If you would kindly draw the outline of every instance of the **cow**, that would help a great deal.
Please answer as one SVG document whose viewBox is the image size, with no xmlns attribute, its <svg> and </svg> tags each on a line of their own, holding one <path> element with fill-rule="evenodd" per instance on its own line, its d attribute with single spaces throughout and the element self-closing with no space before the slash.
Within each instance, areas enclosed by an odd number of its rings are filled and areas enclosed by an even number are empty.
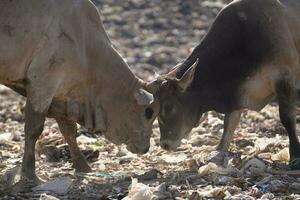
<svg viewBox="0 0 300 200">
<path fill-rule="evenodd" d="M 300 1 L 296 0 L 238 0 L 231 3 L 222 9 L 218 14 L 212 25 L 199 44 L 185 60 L 168 73 L 161 76 L 151 83 L 151 91 L 156 93 L 160 103 L 160 111 L 158 118 L 161 136 L 161 147 L 167 150 L 175 150 L 180 144 L 181 139 L 189 133 L 198 123 L 203 113 L 212 110 L 225 114 L 223 134 L 217 150 L 227 150 L 240 118 L 242 109 L 259 110 L 276 97 L 278 102 L 280 119 L 288 134 L 290 159 L 300 158 L 300 146 L 295 127 L 295 101 L 297 97 L 296 84 L 300 77 L 300 65 L 299 61 L 300 51 Z"/>
<path fill-rule="evenodd" d="M 0 0 L 0 83 L 26 97 L 25 116 L 25 144 L 21 170 L 21 179 L 38 184 L 39 180 L 35 173 L 35 145 L 38 138 L 42 133 L 46 117 L 54 118 L 58 124 L 60 130 L 69 146 L 74 168 L 79 172 L 89 172 L 90 168 L 77 145 L 76 140 L 77 123 L 91 130 L 102 133 L 112 142 L 116 144 L 124 143 L 131 152 L 142 154 L 146 153 L 150 146 L 150 136 L 152 132 L 152 124 L 159 110 L 159 104 L 154 99 L 153 95 L 147 91 L 147 84 L 133 74 L 124 60 L 114 47 L 105 31 L 98 10 L 90 0 L 28 0 L 24 1 L 14 0 Z"/>
</svg>

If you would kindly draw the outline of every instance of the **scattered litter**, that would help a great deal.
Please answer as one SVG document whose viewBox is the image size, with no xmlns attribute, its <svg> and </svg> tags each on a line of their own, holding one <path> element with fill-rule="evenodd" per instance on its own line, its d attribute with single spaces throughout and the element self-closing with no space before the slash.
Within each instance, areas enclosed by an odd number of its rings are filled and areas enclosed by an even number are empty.
<svg viewBox="0 0 300 200">
<path fill-rule="evenodd" d="M 8 132 L 4 133 L 1 133 L 0 136 L 0 140 L 4 140 L 11 141 L 9 140 L 14 141 L 20 141 L 21 137 L 20 136 L 17 132 Z"/>
<path fill-rule="evenodd" d="M 300 183 L 296 183 L 298 182 L 294 183 L 291 183 L 293 184 L 289 185 L 288 189 L 290 193 L 299 193 L 300 187 Z"/>
<path fill-rule="evenodd" d="M 83 150 L 83 152 L 82 150 L 83 154 L 88 162 L 94 162 L 98 160 L 99 155 L 99 151 L 97 150 Z"/>
<path fill-rule="evenodd" d="M 16 167 L 9 169 L 5 172 L 2 178 L 1 182 L 5 183 L 6 185 L 6 186 L 10 187 L 14 185 L 20 181 L 21 179 L 21 166 L 16 166 Z"/>
<path fill-rule="evenodd" d="M 59 200 L 59 199 L 53 196 L 49 195 L 45 193 L 44 193 L 40 195 L 40 200 Z"/>
<path fill-rule="evenodd" d="M 161 157 L 161 159 L 163 159 L 166 163 L 173 164 L 181 162 L 187 159 L 187 158 L 186 154 L 182 153 L 165 153 L 167 154 L 163 154 Z"/>
<path fill-rule="evenodd" d="M 173 196 L 172 195 L 168 190 L 167 192 L 167 187 L 166 183 L 163 183 L 161 184 L 155 188 L 154 192 L 153 190 L 153 195 L 156 197 L 153 199 L 160 200 L 168 199 L 172 199 L 176 198 Z"/>
<path fill-rule="evenodd" d="M 139 180 L 154 180 L 158 178 L 159 176 L 164 175 L 161 172 L 155 169 L 150 169 L 152 170 L 148 171 L 141 175 L 135 176 L 135 178 L 137 178 Z"/>
<path fill-rule="evenodd" d="M 125 200 L 164 200 L 175 199 L 175 198 L 180 196 L 180 194 L 177 188 L 171 187 L 169 188 L 166 183 L 162 183 L 156 187 L 151 187 L 142 183 L 139 183 L 137 179 L 133 178 L 131 184 L 129 188 L 128 196 L 122 199 Z"/>
<path fill-rule="evenodd" d="M 263 200 L 269 200 L 274 199 L 275 195 L 274 197 L 274 194 L 270 193 L 265 193 L 267 194 L 263 194 L 260 199 Z"/>
<path fill-rule="evenodd" d="M 266 167 L 265 163 L 261 160 L 257 158 L 253 158 L 246 162 L 246 164 L 242 167 L 241 172 L 242 170 L 243 174 L 251 176 L 259 176 L 265 173 Z"/>
<path fill-rule="evenodd" d="M 111 178 L 124 176 L 128 175 L 124 172 L 125 173 L 119 172 L 113 172 L 109 173 L 108 171 L 108 173 L 104 172 L 96 172 L 95 176 L 96 175 L 98 177 Z"/>
<path fill-rule="evenodd" d="M 216 164 L 212 163 L 208 163 L 208 164 L 203 166 L 199 168 L 198 173 L 200 176 L 204 176 L 207 175 L 211 173 L 213 173 L 217 171 L 218 167 Z"/>
<path fill-rule="evenodd" d="M 65 177 L 61 177 L 57 179 L 42 184 L 33 188 L 32 190 L 35 191 L 47 191 L 62 195 L 67 193 L 68 192 L 70 188 L 72 183 L 72 179 L 70 177 L 66 176 Z"/>
<path fill-rule="evenodd" d="M 282 193 L 287 192 L 288 188 L 288 185 L 279 180 L 272 180 L 272 182 L 271 180 L 269 184 L 270 186 L 270 192 L 275 193 Z"/>
<path fill-rule="evenodd" d="M 138 156 L 134 155 L 136 154 L 128 154 L 119 158 L 119 164 L 122 164 L 120 165 L 124 164 L 129 163 Z"/>
<path fill-rule="evenodd" d="M 142 183 L 138 183 L 138 180 L 136 179 L 132 179 L 132 182 L 130 187 L 129 192 L 127 197 L 123 198 L 123 200 L 150 200 L 154 199 L 153 189 L 152 189 L 148 186 Z"/>
<path fill-rule="evenodd" d="M 92 144 L 97 142 L 97 139 L 95 138 L 88 137 L 82 134 L 83 135 L 81 135 L 76 138 L 78 145 L 81 144 Z"/>
<path fill-rule="evenodd" d="M 283 149 L 279 152 L 278 153 L 271 156 L 271 160 L 274 161 L 279 161 L 288 162 L 290 158 L 289 153 L 289 148 L 285 148 Z"/>
<path fill-rule="evenodd" d="M 235 178 L 238 177 L 242 176 L 242 174 L 241 170 L 240 170 L 236 168 L 227 167 L 229 168 L 218 168 L 218 169 L 217 173 L 221 175 L 225 175 L 235 177 Z"/>
<path fill-rule="evenodd" d="M 62 160 L 70 160 L 71 158 L 71 156 L 69 148 L 67 144 L 60 145 L 58 146 L 50 144 L 51 145 L 45 145 L 42 150 L 42 153 L 45 155 L 48 162 L 58 162 Z M 92 162 L 97 161 L 97 160 L 99 156 L 99 152 L 98 150 L 94 150 L 84 149 L 86 150 L 82 150 L 83 155 L 84 155 L 87 160 L 87 161 Z"/>
<path fill-rule="evenodd" d="M 191 136 L 189 143 L 191 143 L 192 146 L 200 146 L 204 145 L 213 146 L 218 144 L 219 142 L 219 138 L 216 136 L 210 134 L 208 135 L 204 134 L 206 135 L 199 135 L 193 134 L 195 135 Z"/>
<path fill-rule="evenodd" d="M 208 187 L 206 187 L 205 190 L 201 191 L 198 191 L 200 197 L 207 198 L 215 198 L 222 199 L 226 197 L 226 195 L 224 189 L 225 188 L 221 188 L 217 187 L 214 188 L 210 186 Z"/>
<path fill-rule="evenodd" d="M 273 176 L 271 175 L 268 176 L 257 182 L 256 183 L 257 186 L 262 187 L 267 184 L 272 180 Z"/>
<path fill-rule="evenodd" d="M 216 179 L 214 181 L 215 184 L 218 185 L 232 185 L 234 182 L 234 178 L 229 176 L 221 176 L 223 175 L 216 177 Z"/>
<path fill-rule="evenodd" d="M 64 153 L 60 150 L 58 149 L 56 145 L 45 145 L 42 151 L 43 155 L 44 153 L 48 162 L 59 162 L 63 156 L 64 159 L 66 157 Z M 69 159 L 69 156 L 67 156 L 68 158 L 66 159 Z"/>
</svg>

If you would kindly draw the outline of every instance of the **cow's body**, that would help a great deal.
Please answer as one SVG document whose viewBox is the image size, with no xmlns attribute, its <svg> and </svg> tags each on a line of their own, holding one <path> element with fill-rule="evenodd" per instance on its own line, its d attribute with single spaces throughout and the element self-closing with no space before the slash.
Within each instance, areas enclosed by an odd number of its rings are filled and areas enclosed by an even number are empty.
<svg viewBox="0 0 300 200">
<path fill-rule="evenodd" d="M 138 153 L 145 153 L 150 144 L 149 140 L 152 129 L 153 111 L 150 107 L 151 99 L 150 94 L 141 89 L 146 85 L 132 73 L 122 58 L 113 47 L 104 29 L 98 12 L 94 5 L 88 0 L 31 0 L 27 1 L 13 0 L 1 0 L 0 5 L 0 82 L 27 97 L 26 108 L 25 137 L 25 150 L 22 168 L 23 175 L 30 179 L 35 179 L 34 168 L 34 145 L 43 128 L 44 121 L 46 116 L 55 118 L 61 130 L 69 145 L 75 168 L 80 171 L 88 171 L 89 167 L 77 146 L 75 137 L 76 127 L 76 122 L 90 129 L 103 132 L 109 140 L 117 144 L 126 143 L 131 151 Z M 146 117 L 144 111 L 148 108 Z"/>
<path fill-rule="evenodd" d="M 45 110 L 49 105 L 49 101 L 53 101 L 59 106 L 63 106 L 59 103 L 72 101 L 84 104 L 90 104 L 92 111 L 96 105 L 92 105 L 97 102 L 95 94 L 116 95 L 123 96 L 122 92 L 129 92 L 135 85 L 138 81 L 128 68 L 121 58 L 111 46 L 111 44 L 104 30 L 99 17 L 95 11 L 93 5 L 79 1 L 36 1 L 32 4 L 22 3 L 18 1 L 1 1 L 0 22 L 1 26 L 0 37 L 0 65 L 0 79 L 2 83 L 26 95 L 26 88 L 29 82 L 32 86 L 34 91 L 42 89 L 41 96 L 37 95 L 32 101 L 36 110 Z M 76 120 L 88 126 L 88 128 L 93 128 L 90 121 L 89 116 L 84 116 L 84 113 L 79 113 L 83 115 L 71 116 L 79 119 Z M 73 113 L 67 113 L 60 109 L 61 115 L 68 115 Z M 128 88 L 128 83 L 131 88 L 125 91 L 124 88 Z M 108 101 L 112 101 L 112 97 L 107 97 Z M 50 111 L 56 109 L 53 106 Z M 86 113 L 91 113 L 88 109 Z M 38 16 L 38 20 L 34 20 Z M 54 115 L 58 115 L 55 111 Z"/>
<path fill-rule="evenodd" d="M 293 111 L 293 105 L 295 97 L 295 85 L 300 76 L 300 65 L 299 61 L 300 55 L 300 2 L 296 0 L 285 0 L 281 1 L 271 0 L 242 0 L 231 3 L 221 11 L 207 34 L 186 60 L 169 74 L 161 78 L 162 83 L 159 90 L 161 105 L 161 111 L 159 118 L 162 135 L 162 146 L 167 149 L 172 149 L 179 145 L 180 139 L 190 131 L 197 123 L 203 113 L 212 110 L 225 113 L 224 132 L 219 148 L 223 150 L 227 149 L 233 133 L 238 123 L 241 111 L 245 108 L 255 110 L 261 110 L 272 98 L 277 97 L 279 103 L 281 120 L 289 134 L 292 157 L 300 157 L 300 146 L 295 133 L 295 121 Z M 189 77 L 192 81 L 184 91 L 178 89 L 180 83 Z M 198 58 L 199 62 L 195 66 L 191 66 Z M 170 124 L 178 118 L 175 126 Z M 173 109 L 173 113 L 168 111 Z M 172 104 L 174 109 L 170 108 Z"/>
<path fill-rule="evenodd" d="M 298 60 L 298 56 L 300 56 L 300 13 L 283 9 L 281 5 L 276 1 L 272 0 L 268 0 L 260 2 L 255 0 L 247 0 L 229 6 L 222 11 L 211 28 L 209 32 L 186 62 L 186 66 L 194 62 L 196 58 L 199 58 L 198 66 L 195 72 L 194 80 L 190 89 L 194 88 L 200 92 L 207 94 L 204 104 L 208 104 L 206 108 L 226 113 L 232 110 L 243 108 L 243 107 L 256 110 L 260 110 L 275 94 L 275 88 L 274 83 L 281 78 L 283 73 L 289 73 L 296 79 L 298 79 L 300 68 Z M 181 77 L 186 69 L 183 68 L 177 72 L 177 77 Z M 300 9 L 300 4 L 296 1 L 289 1 L 287 2 L 295 2 Z"/>
</svg>

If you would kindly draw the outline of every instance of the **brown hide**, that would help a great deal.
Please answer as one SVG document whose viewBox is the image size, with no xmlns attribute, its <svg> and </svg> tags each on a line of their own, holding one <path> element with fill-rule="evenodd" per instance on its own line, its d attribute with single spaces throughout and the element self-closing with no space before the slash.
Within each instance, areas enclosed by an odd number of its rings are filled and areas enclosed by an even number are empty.
<svg viewBox="0 0 300 200">
<path fill-rule="evenodd" d="M 237 125 L 242 109 L 261 110 L 272 98 L 277 97 L 279 103 L 281 120 L 289 134 L 291 145 L 290 145 L 292 157 L 300 157 L 300 146 L 295 131 L 293 103 L 295 98 L 295 85 L 299 79 L 300 65 L 299 61 L 300 51 L 300 0 L 239 0 L 231 3 L 221 11 L 205 36 L 187 59 L 179 66 L 166 75 L 162 75 L 155 83 L 160 85 L 158 91 L 161 106 L 161 110 L 158 117 L 160 125 L 162 147 L 166 149 L 174 149 L 180 144 L 180 140 L 189 133 L 192 128 L 197 125 L 202 113 L 212 110 L 225 113 L 224 128 L 224 133 L 219 149 L 227 149 L 233 132 Z M 185 91 L 180 90 L 181 77 L 193 77 L 191 83 Z M 200 59 L 193 76 L 188 74 L 192 65 L 198 59 Z"/>
<path fill-rule="evenodd" d="M 77 146 L 75 137 L 76 127 L 75 121 L 89 129 L 102 132 L 108 139 L 117 144 L 125 143 L 133 153 L 145 153 L 149 148 L 153 121 L 158 112 L 157 102 L 153 102 L 153 96 L 146 91 L 146 84 L 135 76 L 119 54 L 112 45 L 103 27 L 98 11 L 90 0 L 0 0 L 0 82 L 27 97 L 26 110 L 25 141 L 25 151 L 23 161 L 22 172 L 24 176 L 30 179 L 35 179 L 34 170 L 34 145 L 42 130 L 45 116 L 52 117 L 56 119 L 62 132 L 70 146 L 71 153 L 75 167 L 80 171 L 87 171 L 88 167 Z"/>
</svg>

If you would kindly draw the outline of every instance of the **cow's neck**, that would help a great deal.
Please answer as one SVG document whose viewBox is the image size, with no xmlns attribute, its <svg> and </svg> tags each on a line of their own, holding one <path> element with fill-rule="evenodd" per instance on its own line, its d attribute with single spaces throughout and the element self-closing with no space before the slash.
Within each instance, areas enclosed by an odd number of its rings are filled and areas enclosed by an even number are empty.
<svg viewBox="0 0 300 200">
<path fill-rule="evenodd" d="M 90 80 L 92 76 L 95 82 L 97 87 L 95 88 L 101 90 L 101 94 L 98 95 L 103 95 L 106 97 L 128 97 L 129 93 L 132 93 L 134 88 L 139 80 L 133 73 L 118 52 L 111 46 L 110 42 L 103 43 L 97 48 L 92 50 L 97 52 L 96 57 L 90 58 L 91 62 L 89 64 L 95 71 L 91 70 L 91 73 L 87 76 Z M 93 91 L 98 93 L 100 91 Z"/>
<path fill-rule="evenodd" d="M 105 87 L 99 97 L 99 103 L 100 101 L 104 110 L 104 120 L 94 120 L 100 125 L 94 129 L 101 129 L 103 125 L 101 121 L 105 121 L 106 128 L 103 132 L 109 140 L 117 144 L 126 140 L 127 135 L 124 131 L 125 129 L 124 125 L 127 117 L 129 117 L 123 114 L 127 113 L 129 108 L 131 107 L 134 100 L 134 93 L 140 86 L 140 81 L 132 72 L 119 54 L 106 66 L 107 76 L 105 80 L 109 79 L 109 82 L 104 83 Z"/>
<path fill-rule="evenodd" d="M 111 120 L 118 121 L 116 118 L 121 118 L 122 114 L 121 113 L 124 109 L 128 109 L 128 106 L 134 96 L 134 92 L 138 87 L 140 82 L 138 78 L 134 75 L 118 52 L 107 43 L 107 47 L 97 49 L 94 51 L 98 51 L 97 56 L 91 59 L 90 68 L 89 72 L 87 76 L 90 82 L 85 90 L 86 92 L 86 98 L 83 103 L 84 111 L 83 123 L 85 127 L 106 132 L 108 127 L 112 127 Z"/>
<path fill-rule="evenodd" d="M 105 73 L 104 71 L 106 77 L 104 82 L 106 82 L 104 85 L 106 86 L 103 90 L 105 96 L 107 97 L 109 96 L 113 98 L 119 97 L 120 98 L 128 98 L 128 94 L 133 94 L 133 91 L 137 85 L 139 81 L 138 79 L 132 72 L 122 58 L 115 58 L 117 59 L 111 61 L 105 68 L 106 68 Z M 103 80 L 98 80 L 99 84 L 103 84 Z M 119 99 L 115 99 L 116 101 Z M 103 71 L 102 74 L 103 76 Z"/>
<path fill-rule="evenodd" d="M 235 96 L 237 91 L 238 82 L 243 80 L 236 76 L 233 76 L 228 68 L 238 65 L 239 62 L 241 62 L 242 57 L 239 57 L 238 52 L 232 52 L 238 56 L 232 58 L 234 59 L 228 60 L 226 54 L 222 53 L 227 51 L 224 49 L 220 49 L 219 46 L 223 47 L 230 46 L 228 45 L 219 44 L 223 41 L 218 41 L 217 42 L 218 38 L 205 38 L 196 48 L 179 69 L 178 68 L 176 75 L 179 79 L 189 67 L 199 58 L 199 62 L 196 69 L 193 81 L 189 90 L 193 92 L 197 100 L 201 105 L 201 112 L 205 112 L 210 110 L 214 110 L 224 113 L 236 108 L 234 108 L 237 104 L 236 102 L 237 100 Z"/>
</svg>

